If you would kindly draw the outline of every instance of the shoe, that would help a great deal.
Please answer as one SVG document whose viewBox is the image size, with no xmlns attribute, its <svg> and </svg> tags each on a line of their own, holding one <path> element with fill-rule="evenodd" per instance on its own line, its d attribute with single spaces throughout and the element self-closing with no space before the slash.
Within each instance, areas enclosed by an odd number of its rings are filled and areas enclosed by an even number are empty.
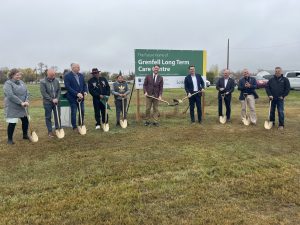
<svg viewBox="0 0 300 225">
<path fill-rule="evenodd" d="M 153 126 L 157 126 L 157 127 L 161 125 L 157 122 L 153 122 Z"/>
<path fill-rule="evenodd" d="M 195 121 L 191 121 L 191 125 L 195 125 Z"/>
<path fill-rule="evenodd" d="M 29 138 L 27 134 L 25 135 L 23 135 L 23 139 L 25 140 L 29 140 Z"/>
<path fill-rule="evenodd" d="M 79 133 L 77 126 L 76 128 L 73 128 L 73 130 L 75 133 Z"/>
<path fill-rule="evenodd" d="M 55 135 L 51 132 L 49 132 L 48 135 L 49 138 L 53 138 L 54 136 Z"/>
<path fill-rule="evenodd" d="M 100 125 L 96 125 L 95 129 L 97 130 L 102 128 L 101 127 Z"/>
<path fill-rule="evenodd" d="M 116 125 L 116 127 L 120 127 L 121 126 L 119 122 L 117 122 Z"/>
<path fill-rule="evenodd" d="M 151 123 L 147 121 L 143 124 L 146 126 L 149 126 L 150 124 Z"/>
<path fill-rule="evenodd" d="M 230 123 L 231 121 L 231 119 L 228 119 L 225 121 Z"/>
<path fill-rule="evenodd" d="M 278 129 L 279 130 L 284 130 L 284 127 L 283 126 L 279 126 Z"/>
<path fill-rule="evenodd" d="M 202 124 L 202 121 L 198 121 L 198 124 Z"/>
<path fill-rule="evenodd" d="M 12 141 L 14 140 L 9 140 L 8 139 L 7 144 L 12 145 L 16 143 Z"/>
</svg>

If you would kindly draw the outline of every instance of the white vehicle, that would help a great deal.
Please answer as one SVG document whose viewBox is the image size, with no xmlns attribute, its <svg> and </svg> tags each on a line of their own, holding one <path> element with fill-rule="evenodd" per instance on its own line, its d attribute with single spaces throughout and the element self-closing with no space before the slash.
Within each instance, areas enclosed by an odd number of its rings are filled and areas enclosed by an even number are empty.
<svg viewBox="0 0 300 225">
<path fill-rule="evenodd" d="M 288 71 L 290 72 L 286 72 L 284 76 L 285 77 L 287 77 L 289 79 L 290 83 L 291 89 L 299 89 L 300 91 L 300 71 Z"/>
</svg>

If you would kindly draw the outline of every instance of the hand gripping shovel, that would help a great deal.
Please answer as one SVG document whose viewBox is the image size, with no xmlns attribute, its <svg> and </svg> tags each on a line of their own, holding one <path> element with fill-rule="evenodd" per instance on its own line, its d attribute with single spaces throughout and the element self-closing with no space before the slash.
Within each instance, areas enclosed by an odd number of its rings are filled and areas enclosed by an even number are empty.
<svg viewBox="0 0 300 225">
<path fill-rule="evenodd" d="M 164 100 L 157 98 L 153 96 L 147 95 L 147 97 L 152 98 L 165 103 L 169 106 L 174 106 L 178 105 L 178 102 L 173 104 L 171 104 L 168 102 Z"/>
<path fill-rule="evenodd" d="M 61 122 L 58 111 L 58 107 L 57 104 L 55 104 L 56 116 L 57 121 L 59 128 L 55 130 L 55 135 L 56 133 L 57 138 L 61 139 L 64 138 L 65 134 L 65 133 L 61 126 Z M 55 116 L 54 117 L 55 119 Z"/>
<path fill-rule="evenodd" d="M 242 121 L 244 125 L 249 126 L 250 124 L 250 119 L 247 113 L 247 94 L 244 94 L 245 101 L 246 107 L 246 113 L 245 117 L 242 118 Z"/>
<path fill-rule="evenodd" d="M 23 108 L 25 109 L 25 112 L 29 122 L 28 124 L 29 128 L 29 132 L 30 131 L 28 135 L 30 141 L 33 142 L 38 142 L 38 136 L 36 132 L 31 128 L 30 115 L 29 115 L 27 107 Z"/>
<path fill-rule="evenodd" d="M 127 126 L 127 119 L 125 119 L 125 109 L 124 105 L 125 105 L 124 101 L 125 101 L 124 97 L 122 97 L 122 119 L 120 121 L 120 126 L 125 129 Z"/>
<path fill-rule="evenodd" d="M 226 116 L 219 116 L 219 121 L 221 124 L 225 124 L 226 122 Z M 222 102 L 226 103 L 225 102 L 224 97 L 225 99 L 225 94 L 221 94 L 222 100 Z"/>
<path fill-rule="evenodd" d="M 271 108 L 272 100 L 270 100 L 269 107 L 268 121 L 267 119 L 264 124 L 264 128 L 269 130 L 270 129 L 273 127 L 273 123 L 274 122 L 270 121 L 270 112 Z"/>
<path fill-rule="evenodd" d="M 109 124 L 107 120 L 107 116 L 108 114 L 107 110 L 108 106 L 107 100 L 105 100 L 105 122 L 106 123 L 102 124 L 102 127 L 104 132 L 108 132 L 109 130 Z"/>
<path fill-rule="evenodd" d="M 81 106 L 81 101 L 83 100 L 79 99 L 77 100 L 79 112 L 80 125 L 78 126 L 78 130 L 79 134 L 84 135 L 87 133 L 87 130 L 85 125 L 83 125 L 82 115 Z"/>
<path fill-rule="evenodd" d="M 181 103 L 185 100 L 193 96 L 194 95 L 195 95 L 201 92 L 203 90 L 200 90 L 194 93 L 189 96 L 187 96 L 181 99 L 173 99 L 173 102 L 179 104 L 177 103 Z"/>
</svg>

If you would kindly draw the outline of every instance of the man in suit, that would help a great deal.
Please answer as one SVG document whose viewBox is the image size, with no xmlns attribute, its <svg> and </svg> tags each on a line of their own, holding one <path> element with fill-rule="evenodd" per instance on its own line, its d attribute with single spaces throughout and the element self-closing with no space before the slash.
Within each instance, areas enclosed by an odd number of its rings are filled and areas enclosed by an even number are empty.
<svg viewBox="0 0 300 225">
<path fill-rule="evenodd" d="M 67 90 L 66 96 L 69 102 L 71 110 L 71 122 L 73 129 L 73 130 L 77 130 L 76 117 L 78 105 L 79 103 L 81 107 L 82 122 L 84 119 L 84 98 L 87 94 L 87 87 L 85 82 L 84 77 L 79 71 L 80 71 L 80 65 L 76 63 L 72 63 L 71 66 L 71 71 L 67 73 L 64 77 L 64 81 L 65 87 Z"/>
<path fill-rule="evenodd" d="M 255 105 L 255 101 L 258 97 L 258 96 L 255 90 L 257 87 L 257 83 L 255 78 L 251 77 L 250 76 L 248 69 L 244 69 L 242 73 L 243 73 L 243 77 L 239 80 L 238 90 L 241 90 L 240 94 L 239 99 L 241 102 L 242 106 L 241 115 L 242 119 L 245 118 L 246 114 L 246 104 L 248 104 L 250 109 L 250 120 L 252 124 L 256 125 L 257 117 L 256 118 Z"/>
<path fill-rule="evenodd" d="M 195 67 L 196 66 L 193 65 L 189 66 L 189 75 L 186 76 L 184 81 L 184 85 L 186 93 L 189 99 L 190 115 L 191 119 L 191 123 L 194 124 L 195 122 L 194 109 L 196 103 L 198 118 L 198 123 L 201 123 L 202 121 L 201 99 L 202 93 L 204 90 L 205 85 L 201 75 L 195 73 Z"/>
<path fill-rule="evenodd" d="M 224 100 L 226 108 L 226 115 L 228 123 L 230 121 L 231 113 L 231 104 L 232 92 L 234 91 L 235 83 L 233 79 L 229 77 L 230 74 L 230 70 L 229 69 L 225 69 L 223 72 L 223 77 L 218 80 L 216 85 L 216 89 L 219 91 L 218 94 L 218 106 L 219 116 L 223 116 L 222 103 L 222 95 L 224 95 Z"/>
<path fill-rule="evenodd" d="M 150 113 L 152 105 L 153 107 L 153 125 L 155 126 L 159 126 L 158 120 L 159 110 L 158 112 L 158 107 L 159 101 L 155 99 L 146 96 L 152 96 L 156 98 L 161 99 L 162 98 L 163 86 L 163 77 L 158 74 L 160 67 L 160 65 L 154 65 L 153 69 L 153 74 L 149 75 L 146 76 L 144 82 L 143 87 L 144 93 L 146 97 L 146 116 L 144 125 L 147 126 L 151 125 L 150 118 Z"/>
</svg>

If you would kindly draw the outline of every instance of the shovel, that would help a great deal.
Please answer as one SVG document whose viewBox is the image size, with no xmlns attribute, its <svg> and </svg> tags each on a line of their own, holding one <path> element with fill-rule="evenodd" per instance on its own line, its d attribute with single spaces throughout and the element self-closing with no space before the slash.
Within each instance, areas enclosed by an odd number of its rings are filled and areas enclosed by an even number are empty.
<svg viewBox="0 0 300 225">
<path fill-rule="evenodd" d="M 109 125 L 107 119 L 107 113 L 108 115 L 107 110 L 107 104 L 108 106 L 107 101 L 106 99 L 105 104 L 105 123 L 101 125 L 103 126 L 102 127 L 104 132 L 108 132 L 109 130 Z"/>
<path fill-rule="evenodd" d="M 122 97 L 122 119 L 120 121 L 120 126 L 125 129 L 127 126 L 127 119 L 125 119 L 125 110 L 124 103 L 125 105 L 124 101 L 125 101 L 124 97 Z"/>
<path fill-rule="evenodd" d="M 30 116 L 28 112 L 28 110 L 25 106 L 24 110 L 25 108 L 26 115 L 28 119 L 29 123 L 28 122 L 29 130 L 30 131 L 28 136 L 30 141 L 33 142 L 38 142 L 38 136 L 36 132 L 34 132 L 36 131 L 32 129 L 30 123 L 31 125 L 30 120 Z"/>
<path fill-rule="evenodd" d="M 79 99 L 77 100 L 79 112 L 80 125 L 78 126 L 78 130 L 79 134 L 84 135 L 87 133 L 87 129 L 86 129 L 85 125 L 83 125 L 82 115 L 81 108 L 81 101 L 83 100 Z"/>
<path fill-rule="evenodd" d="M 271 108 L 272 100 L 270 100 L 269 107 L 268 121 L 267 119 L 264 124 L 264 128 L 269 130 L 270 129 L 273 127 L 273 123 L 274 122 L 270 121 L 270 112 Z"/>
<path fill-rule="evenodd" d="M 194 93 L 189 96 L 187 96 L 181 99 L 173 99 L 174 102 L 178 104 L 178 103 L 182 103 L 184 100 L 189 98 L 192 97 L 192 96 L 197 94 L 201 92 L 201 90 L 198 91 Z"/>
<path fill-rule="evenodd" d="M 242 121 L 244 125 L 249 126 L 250 124 L 250 119 L 248 115 L 247 114 L 247 94 L 244 94 L 245 101 L 246 105 L 246 113 L 245 117 L 242 118 Z"/>
<path fill-rule="evenodd" d="M 221 124 L 225 124 L 226 122 L 226 116 L 219 116 L 219 121 Z M 224 103 L 225 103 L 224 97 L 225 99 L 225 94 L 221 94 L 222 100 Z"/>
<path fill-rule="evenodd" d="M 65 134 L 65 133 L 61 126 L 61 122 L 58 111 L 58 107 L 56 103 L 55 105 L 57 122 L 59 126 L 58 130 L 57 128 L 55 132 L 55 133 L 58 138 L 60 139 L 64 138 Z"/>
<path fill-rule="evenodd" d="M 165 103 L 169 106 L 174 106 L 178 105 L 178 102 L 174 103 L 175 104 L 170 104 L 170 103 L 164 100 L 157 98 L 153 96 L 147 95 L 147 97 L 152 98 Z"/>
</svg>

